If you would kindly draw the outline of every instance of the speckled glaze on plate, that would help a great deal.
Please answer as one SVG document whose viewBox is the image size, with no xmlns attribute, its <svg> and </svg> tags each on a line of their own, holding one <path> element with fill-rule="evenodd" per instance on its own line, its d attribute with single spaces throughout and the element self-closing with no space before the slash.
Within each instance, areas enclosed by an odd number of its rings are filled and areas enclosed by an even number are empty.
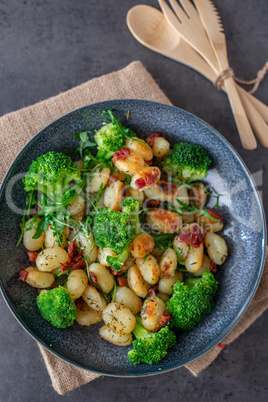
<svg viewBox="0 0 268 402">
<path fill-rule="evenodd" d="M 158 103 L 138 100 L 113 100 L 88 106 L 74 111 L 62 117 L 46 127 L 29 141 L 16 158 L 5 177 L 0 194 L 0 239 L 1 243 L 0 258 L 0 282 L 3 295 L 12 312 L 26 331 L 51 352 L 69 362 L 85 369 L 102 374 L 127 377 L 151 375 L 174 369 L 186 364 L 199 357 L 218 344 L 231 330 L 243 315 L 253 297 L 261 277 L 264 262 L 266 242 L 266 231 L 264 214 L 261 202 L 247 168 L 231 145 L 214 129 L 196 117 L 180 109 Z M 166 134 L 169 141 L 174 144 L 183 140 L 195 143 L 204 147 L 213 159 L 213 165 L 205 181 L 210 184 L 221 195 L 221 211 L 224 215 L 224 229 L 222 233 L 228 245 L 229 257 L 223 266 L 219 268 L 216 276 L 219 281 L 219 289 L 216 295 L 216 305 L 212 313 L 190 332 L 177 334 L 177 343 L 160 364 L 151 366 L 143 364 L 134 367 L 127 359 L 127 352 L 131 347 L 120 348 L 103 341 L 98 334 L 99 324 L 88 327 L 81 327 L 77 323 L 66 329 L 57 329 L 44 320 L 39 313 L 35 301 L 37 290 L 15 279 L 16 273 L 27 266 L 26 250 L 23 246 L 15 247 L 20 233 L 19 224 L 22 217 L 9 208 L 10 196 L 15 199 L 17 208 L 23 208 L 25 204 L 25 194 L 21 180 L 13 180 L 17 175 L 26 172 L 31 161 L 40 155 L 51 150 L 62 151 L 78 145 L 73 133 L 78 131 L 91 130 L 93 134 L 102 124 L 101 112 L 110 108 L 128 126 L 139 134 L 143 133 L 147 136 L 153 131 L 161 131 Z M 126 120 L 127 111 L 130 110 L 130 119 Z M 11 186 L 12 180 L 16 183 Z"/>
</svg>

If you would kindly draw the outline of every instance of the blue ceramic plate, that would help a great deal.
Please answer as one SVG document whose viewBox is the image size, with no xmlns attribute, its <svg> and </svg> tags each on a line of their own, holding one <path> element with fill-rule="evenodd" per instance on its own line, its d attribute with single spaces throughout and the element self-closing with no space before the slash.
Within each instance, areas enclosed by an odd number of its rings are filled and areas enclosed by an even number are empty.
<svg viewBox="0 0 268 402">
<path fill-rule="evenodd" d="M 174 369 L 186 364 L 201 356 L 220 342 L 237 323 L 245 312 L 257 288 L 263 269 L 266 242 L 266 232 L 264 215 L 261 202 L 247 168 L 230 144 L 214 129 L 196 117 L 180 109 L 162 104 L 138 100 L 114 100 L 91 105 L 74 111 L 62 117 L 45 128 L 29 141 L 19 154 L 11 166 L 2 186 L 0 198 L 0 239 L 1 243 L 0 258 L 0 270 L 1 286 L 4 297 L 14 315 L 29 334 L 50 351 L 69 362 L 78 366 L 98 373 L 117 376 L 145 376 Z M 16 210 L 25 206 L 25 194 L 21 180 L 15 180 L 21 173 L 26 172 L 31 161 L 43 153 L 53 150 L 62 151 L 78 145 L 73 133 L 78 131 L 99 129 L 102 124 L 101 112 L 110 108 L 128 126 L 139 134 L 149 135 L 153 131 L 161 131 L 165 133 L 169 141 L 174 144 L 183 140 L 199 144 L 205 148 L 213 159 L 213 166 L 205 180 L 221 195 L 221 211 L 224 215 L 224 229 L 223 234 L 229 249 L 229 258 L 218 270 L 219 289 L 216 295 L 216 306 L 212 313 L 207 317 L 189 333 L 178 334 L 176 346 L 170 350 L 165 359 L 159 364 L 151 366 L 143 364 L 134 367 L 127 359 L 127 352 L 131 347 L 116 347 L 102 340 L 98 334 L 99 324 L 88 327 L 81 327 L 77 323 L 65 330 L 54 328 L 40 316 L 35 302 L 36 290 L 16 280 L 16 272 L 27 266 L 26 251 L 23 246 L 15 247 L 20 233 L 19 225 L 21 217 Z M 10 208 L 10 197 L 16 200 L 16 207 Z M 129 109 L 131 118 L 125 120 Z"/>
</svg>

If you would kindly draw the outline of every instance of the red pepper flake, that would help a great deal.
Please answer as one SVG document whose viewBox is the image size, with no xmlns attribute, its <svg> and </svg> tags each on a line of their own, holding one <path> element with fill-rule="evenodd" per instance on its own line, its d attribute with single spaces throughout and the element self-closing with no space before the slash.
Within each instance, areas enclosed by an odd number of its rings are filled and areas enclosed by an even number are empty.
<svg viewBox="0 0 268 402">
<path fill-rule="evenodd" d="M 181 232 L 178 238 L 179 241 L 193 246 L 193 247 L 197 248 L 202 244 L 203 240 L 203 234 L 199 227 L 197 225 L 193 225 L 191 229 L 191 233 L 187 232 Z"/>
<path fill-rule="evenodd" d="M 148 138 L 147 137 L 146 141 L 151 148 L 153 148 L 155 142 L 155 138 L 160 137 L 165 138 L 165 136 L 162 132 L 154 131 L 156 132 L 152 132 Z"/>
<path fill-rule="evenodd" d="M 118 160 L 123 160 L 127 159 L 127 158 L 130 154 L 131 153 L 129 148 L 123 148 L 114 153 L 112 160 L 113 163 L 116 164 L 114 163 Z"/>
<path fill-rule="evenodd" d="M 159 174 L 158 170 L 153 168 L 152 171 L 152 173 L 144 173 L 142 177 L 136 180 L 135 182 L 137 189 L 138 190 L 139 190 L 147 186 L 152 186 L 156 185 L 158 176 Z"/>
<path fill-rule="evenodd" d="M 222 220 L 223 216 L 223 215 L 213 209 L 207 209 L 207 211 L 209 214 L 210 215 L 214 218 L 220 221 Z M 214 222 L 213 220 L 210 221 Z"/>
<path fill-rule="evenodd" d="M 28 271 L 24 270 L 20 270 L 19 273 L 19 277 L 17 278 L 21 281 L 25 282 L 27 278 L 28 274 Z"/>
<path fill-rule="evenodd" d="M 225 345 L 224 345 L 221 343 L 220 342 L 217 346 L 222 349 L 224 349 Z"/>
<path fill-rule="evenodd" d="M 30 261 L 33 262 L 35 262 L 39 253 L 37 252 L 32 251 L 28 251 L 27 253 Z"/>
</svg>

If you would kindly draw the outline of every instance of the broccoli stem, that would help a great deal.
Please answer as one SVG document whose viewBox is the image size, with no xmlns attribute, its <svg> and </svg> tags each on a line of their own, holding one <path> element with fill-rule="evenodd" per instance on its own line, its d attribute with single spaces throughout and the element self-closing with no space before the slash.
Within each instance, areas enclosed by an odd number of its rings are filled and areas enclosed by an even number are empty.
<svg viewBox="0 0 268 402">
<path fill-rule="evenodd" d="M 112 157 L 114 153 L 115 152 L 107 152 L 103 150 L 99 150 L 96 156 L 97 159 L 103 161 L 107 161 L 112 158 Z"/>
<path fill-rule="evenodd" d="M 136 321 L 136 325 L 133 331 L 132 331 L 135 336 L 137 339 L 141 339 L 153 335 L 147 330 L 146 330 L 142 324 L 142 320 L 140 316 L 139 315 L 135 315 Z"/>
<path fill-rule="evenodd" d="M 187 287 L 188 285 L 189 290 L 190 290 L 201 280 L 202 280 L 201 276 L 200 278 L 188 278 L 184 283 Z"/>
<path fill-rule="evenodd" d="M 121 253 L 118 257 L 118 260 L 121 265 L 123 265 L 127 259 L 130 253 L 130 250 L 128 246 L 123 250 L 122 255 Z"/>
<path fill-rule="evenodd" d="M 139 217 L 139 213 L 138 211 L 136 212 L 131 212 L 129 217 L 132 227 L 133 225 L 134 231 L 134 232 L 136 236 L 140 234 L 145 233 L 145 232 L 146 231 L 142 230 Z"/>
</svg>

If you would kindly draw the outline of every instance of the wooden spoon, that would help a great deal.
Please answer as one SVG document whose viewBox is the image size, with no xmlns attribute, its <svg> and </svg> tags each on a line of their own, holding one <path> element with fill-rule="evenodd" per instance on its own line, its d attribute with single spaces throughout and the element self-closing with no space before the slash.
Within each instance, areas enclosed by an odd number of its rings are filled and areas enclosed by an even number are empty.
<svg viewBox="0 0 268 402">
<path fill-rule="evenodd" d="M 127 24 L 132 34 L 141 44 L 158 53 L 168 57 L 174 60 L 189 66 L 197 71 L 214 83 L 217 75 L 199 55 L 180 36 L 168 23 L 162 13 L 158 10 L 152 7 L 145 5 L 138 5 L 130 9 L 127 15 Z M 241 96 L 242 101 L 251 124 L 263 145 L 268 147 L 268 128 L 264 120 L 265 117 L 268 118 L 267 107 L 261 102 L 239 87 L 239 94 L 245 93 L 247 96 Z M 252 97 L 255 101 L 253 107 L 251 103 Z"/>
<path fill-rule="evenodd" d="M 201 58 L 180 36 L 170 26 L 167 22 L 163 14 L 158 10 L 152 7 L 144 5 L 137 5 L 130 9 L 127 15 L 127 24 L 129 29 L 133 35 L 140 43 L 154 51 L 191 67 L 203 75 L 210 80 L 214 77 L 216 80 L 216 75 L 206 61 Z"/>
</svg>

